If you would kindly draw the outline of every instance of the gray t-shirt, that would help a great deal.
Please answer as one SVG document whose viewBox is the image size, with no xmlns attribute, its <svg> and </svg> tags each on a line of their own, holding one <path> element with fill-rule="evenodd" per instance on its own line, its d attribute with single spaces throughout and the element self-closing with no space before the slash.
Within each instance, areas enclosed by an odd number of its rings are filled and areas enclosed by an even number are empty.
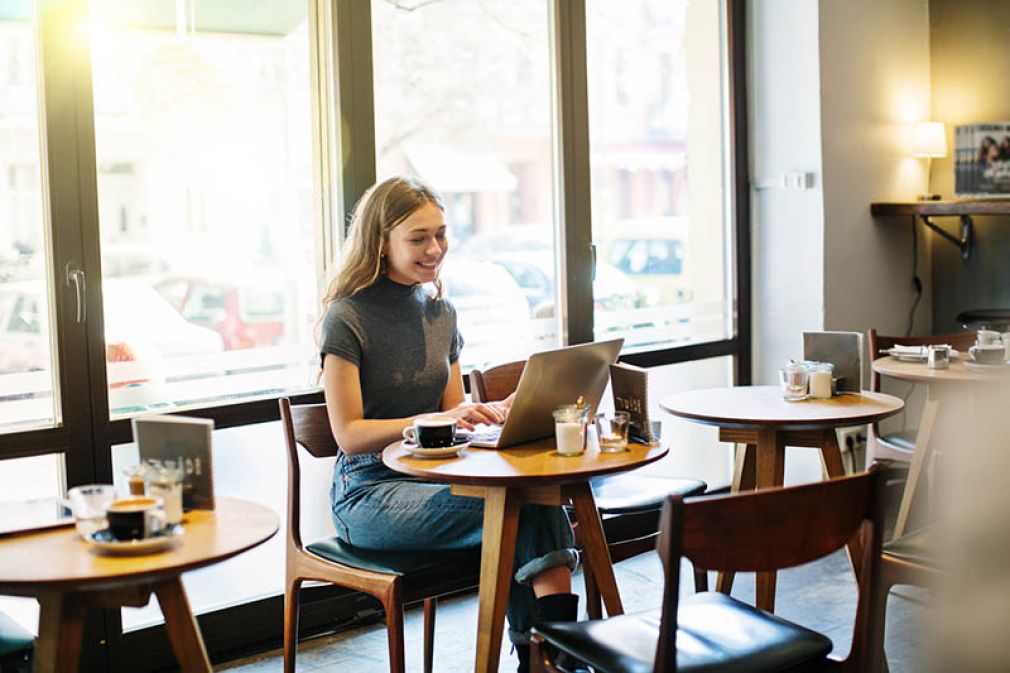
<svg viewBox="0 0 1010 673">
<path fill-rule="evenodd" d="M 463 341 L 457 327 L 456 311 L 448 301 L 430 298 L 419 285 L 405 286 L 382 277 L 378 282 L 350 297 L 333 302 L 328 308 L 322 324 L 321 356 L 335 355 L 358 365 L 365 419 L 402 418 L 441 410 L 442 397 L 448 380 L 451 364 L 458 360 Z"/>
</svg>

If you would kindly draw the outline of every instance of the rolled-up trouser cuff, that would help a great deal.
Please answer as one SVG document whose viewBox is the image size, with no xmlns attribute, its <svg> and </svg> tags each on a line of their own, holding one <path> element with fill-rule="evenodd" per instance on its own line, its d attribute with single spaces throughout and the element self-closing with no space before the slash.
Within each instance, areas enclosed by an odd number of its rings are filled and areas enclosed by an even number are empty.
<svg viewBox="0 0 1010 673">
<path fill-rule="evenodd" d="M 530 585 L 533 579 L 543 572 L 552 568 L 564 566 L 574 573 L 578 565 L 578 552 L 573 548 L 566 548 L 552 551 L 540 557 L 534 559 L 526 563 L 515 572 L 514 577 L 519 584 Z"/>
</svg>

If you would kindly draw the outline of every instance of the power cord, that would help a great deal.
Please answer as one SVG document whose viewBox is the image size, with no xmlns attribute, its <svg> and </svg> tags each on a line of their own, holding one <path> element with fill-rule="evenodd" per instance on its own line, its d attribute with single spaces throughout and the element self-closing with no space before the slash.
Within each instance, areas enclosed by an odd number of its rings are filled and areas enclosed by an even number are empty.
<svg viewBox="0 0 1010 673">
<path fill-rule="evenodd" d="M 916 296 L 909 311 L 908 320 L 905 336 L 911 336 L 913 329 L 915 311 L 922 298 L 924 286 L 922 281 L 918 274 L 917 231 L 917 218 L 913 215 L 911 219 L 912 231 L 912 283 Z"/>
</svg>

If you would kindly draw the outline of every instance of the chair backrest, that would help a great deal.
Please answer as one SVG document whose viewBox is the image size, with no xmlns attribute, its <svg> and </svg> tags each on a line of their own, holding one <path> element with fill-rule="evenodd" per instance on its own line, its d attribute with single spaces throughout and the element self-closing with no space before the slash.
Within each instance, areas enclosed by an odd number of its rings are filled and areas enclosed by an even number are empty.
<svg viewBox="0 0 1010 673">
<path fill-rule="evenodd" d="M 872 655 L 869 645 L 878 614 L 872 603 L 879 577 L 879 569 L 884 519 L 884 473 L 875 465 L 867 473 L 795 487 L 770 489 L 748 494 L 703 499 L 685 503 L 677 496 L 669 497 L 665 506 L 657 548 L 663 561 L 666 579 L 655 671 L 674 671 L 676 619 L 679 590 L 680 558 L 685 556 L 697 567 L 715 571 L 757 572 L 790 568 L 828 555 L 846 545 L 856 535 L 862 535 L 862 557 L 856 561 L 859 568 L 859 599 L 850 657 L 865 661 Z"/>
<path fill-rule="evenodd" d="M 325 403 L 309 404 L 292 406 L 288 398 L 279 398 L 280 415 L 287 449 L 288 469 L 287 538 L 289 544 L 301 550 L 300 519 L 300 487 L 301 477 L 298 446 L 302 446 L 313 456 L 317 458 L 331 457 L 339 453 L 339 447 L 332 433 Z"/>
<path fill-rule="evenodd" d="M 475 402 L 489 402 L 503 399 L 516 390 L 520 379 L 525 367 L 526 361 L 522 360 L 498 365 L 483 371 L 475 369 L 469 373 L 471 398 Z"/>
<path fill-rule="evenodd" d="M 976 338 L 976 333 L 972 331 L 961 332 L 938 335 L 912 337 L 879 335 L 875 329 L 871 328 L 868 332 L 868 344 L 871 362 L 880 356 L 880 352 L 891 348 L 897 345 L 920 346 L 924 345 L 947 344 L 956 350 L 966 352 L 973 344 Z M 871 372 L 871 390 L 880 392 L 880 375 L 875 372 Z"/>
</svg>

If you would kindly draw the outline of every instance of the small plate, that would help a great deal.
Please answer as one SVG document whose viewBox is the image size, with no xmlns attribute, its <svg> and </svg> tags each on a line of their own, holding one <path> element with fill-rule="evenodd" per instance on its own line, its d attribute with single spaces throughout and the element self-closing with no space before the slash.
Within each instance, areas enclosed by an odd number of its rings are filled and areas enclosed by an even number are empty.
<svg viewBox="0 0 1010 673">
<path fill-rule="evenodd" d="M 103 552 L 111 554 L 135 554 L 152 553 L 167 548 L 183 534 L 184 530 L 181 525 L 171 525 L 161 534 L 147 539 L 124 541 L 117 540 L 112 537 L 111 531 L 107 528 L 87 534 L 83 539 Z"/>
<path fill-rule="evenodd" d="M 965 360 L 964 363 L 966 368 L 975 371 L 990 373 L 1010 373 L 1010 365 L 1005 362 L 996 364 L 985 364 L 973 361 L 974 360 Z"/>
<path fill-rule="evenodd" d="M 465 440 L 461 441 L 457 440 L 452 446 L 436 448 L 422 448 L 406 442 L 404 444 L 405 449 L 415 458 L 429 458 L 434 459 L 451 457 L 458 455 L 460 451 L 470 446 L 470 442 Z"/>
</svg>

